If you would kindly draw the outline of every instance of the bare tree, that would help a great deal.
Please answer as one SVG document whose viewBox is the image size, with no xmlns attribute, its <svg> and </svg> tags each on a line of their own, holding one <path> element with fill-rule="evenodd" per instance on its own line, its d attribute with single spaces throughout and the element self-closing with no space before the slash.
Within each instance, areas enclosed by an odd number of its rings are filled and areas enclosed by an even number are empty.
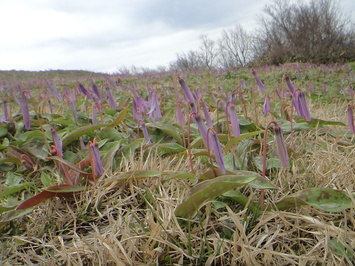
<svg viewBox="0 0 355 266">
<path fill-rule="evenodd" d="M 218 54 L 218 48 L 215 41 L 210 39 L 208 39 L 207 35 L 201 35 L 200 38 L 201 42 L 200 51 L 200 60 L 203 66 L 204 67 L 210 69 L 216 67 L 217 60 Z"/>
<path fill-rule="evenodd" d="M 173 70 L 190 71 L 194 69 L 201 68 L 203 65 L 201 61 L 201 57 L 197 51 L 190 50 L 188 53 L 185 53 L 177 54 L 177 60 L 171 63 L 170 64 L 170 69 Z"/>
<path fill-rule="evenodd" d="M 339 8 L 339 4 L 332 0 L 311 0 L 308 2 L 294 3 L 289 0 L 275 0 L 269 5 L 265 6 L 264 11 L 266 15 L 261 17 L 260 21 L 261 27 L 258 37 L 258 46 L 255 50 L 260 59 L 270 63 L 278 64 L 290 61 L 313 62 L 320 63 L 345 61 L 355 59 L 354 46 L 354 28 L 351 24 L 351 19 L 343 14 Z"/>
<path fill-rule="evenodd" d="M 252 48 L 252 38 L 250 34 L 241 27 L 243 26 L 236 24 L 233 29 L 223 31 L 221 39 L 219 40 L 220 56 L 220 64 L 224 67 L 232 67 L 245 66 L 251 61 L 253 52 L 251 48 Z"/>
</svg>

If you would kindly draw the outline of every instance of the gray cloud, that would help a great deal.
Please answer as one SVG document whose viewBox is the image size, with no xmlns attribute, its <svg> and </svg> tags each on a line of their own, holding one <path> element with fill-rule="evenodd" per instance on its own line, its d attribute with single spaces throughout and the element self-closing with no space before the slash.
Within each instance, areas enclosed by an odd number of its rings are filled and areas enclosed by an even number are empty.
<svg viewBox="0 0 355 266">
<path fill-rule="evenodd" d="M 0 27 L 0 34 L 2 38 L 0 45 L 0 69 L 55 69 L 59 68 L 68 69 L 85 69 L 99 71 L 116 71 L 117 67 L 134 65 L 148 67 L 167 64 L 176 58 L 176 53 L 198 49 L 200 34 L 214 35 L 218 37 L 222 29 L 229 28 L 238 23 L 251 29 L 256 21 L 256 14 L 260 14 L 263 7 L 269 0 L 223 0 L 217 1 L 195 0 L 99 0 L 88 0 L 84 1 L 74 0 L 49 0 L 45 1 L 31 0 L 12 0 L 0 2 L 0 10 L 4 11 L 0 19 L 0 23 L 6 27 Z"/>
</svg>

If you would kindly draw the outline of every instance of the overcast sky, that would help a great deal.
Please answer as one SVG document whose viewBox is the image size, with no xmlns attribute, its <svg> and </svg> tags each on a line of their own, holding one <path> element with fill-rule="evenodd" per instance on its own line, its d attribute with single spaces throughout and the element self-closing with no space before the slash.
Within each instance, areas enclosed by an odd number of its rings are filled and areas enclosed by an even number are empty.
<svg viewBox="0 0 355 266">
<path fill-rule="evenodd" d="M 52 69 L 85 70 L 113 73 L 123 66 L 133 66 L 154 68 L 160 65 L 168 66 L 169 62 L 174 61 L 177 53 L 186 52 L 190 50 L 197 50 L 200 44 L 199 36 L 204 33 L 210 38 L 216 40 L 220 37 L 222 30 L 232 28 L 236 23 L 241 24 L 244 28 L 252 30 L 258 15 L 262 14 L 262 9 L 269 0 L 91 0 L 0 0 L 0 70 L 48 70 Z M 340 0 L 341 5 L 347 13 L 355 9 L 355 0 Z"/>
</svg>

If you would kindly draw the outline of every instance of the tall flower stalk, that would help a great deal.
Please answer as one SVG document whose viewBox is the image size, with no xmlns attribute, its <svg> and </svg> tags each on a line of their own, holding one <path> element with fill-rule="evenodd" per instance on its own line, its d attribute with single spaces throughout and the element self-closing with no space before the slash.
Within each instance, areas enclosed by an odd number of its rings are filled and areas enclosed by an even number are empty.
<svg viewBox="0 0 355 266">
<path fill-rule="evenodd" d="M 347 117 L 348 123 L 350 130 L 354 135 L 355 133 L 354 118 L 353 111 L 353 107 L 355 107 L 351 104 L 348 105 L 347 113 Z"/>
<path fill-rule="evenodd" d="M 284 140 L 282 130 L 279 125 L 276 121 L 271 121 L 266 126 L 263 140 L 263 144 L 262 171 L 262 177 L 266 178 L 267 162 L 267 135 L 269 128 L 271 124 L 274 124 L 274 132 L 276 141 L 277 149 L 277 153 L 282 166 L 283 167 L 285 168 L 289 166 L 289 158 L 288 154 Z M 264 189 L 261 190 L 260 199 L 260 204 L 263 209 L 264 203 L 265 193 Z"/>
</svg>

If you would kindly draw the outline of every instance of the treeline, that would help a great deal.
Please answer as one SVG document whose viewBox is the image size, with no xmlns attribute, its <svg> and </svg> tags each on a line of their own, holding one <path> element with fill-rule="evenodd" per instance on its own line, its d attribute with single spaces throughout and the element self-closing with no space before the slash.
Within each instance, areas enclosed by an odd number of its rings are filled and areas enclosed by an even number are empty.
<svg viewBox="0 0 355 266">
<path fill-rule="evenodd" d="M 339 6 L 339 2 L 331 0 L 311 0 L 306 2 L 285 0 L 274 0 L 263 8 L 263 14 L 259 17 L 257 29 L 251 33 L 246 30 L 240 25 L 235 25 L 232 29 L 224 30 L 218 40 L 209 39 L 205 34 L 200 36 L 201 43 L 199 49 L 177 54 L 177 59 L 170 64 L 169 69 L 187 71 L 198 68 L 232 68 L 250 65 L 281 64 L 292 62 L 313 63 L 321 64 L 328 63 L 341 63 L 355 60 L 355 28 L 350 16 L 346 16 Z"/>
</svg>

